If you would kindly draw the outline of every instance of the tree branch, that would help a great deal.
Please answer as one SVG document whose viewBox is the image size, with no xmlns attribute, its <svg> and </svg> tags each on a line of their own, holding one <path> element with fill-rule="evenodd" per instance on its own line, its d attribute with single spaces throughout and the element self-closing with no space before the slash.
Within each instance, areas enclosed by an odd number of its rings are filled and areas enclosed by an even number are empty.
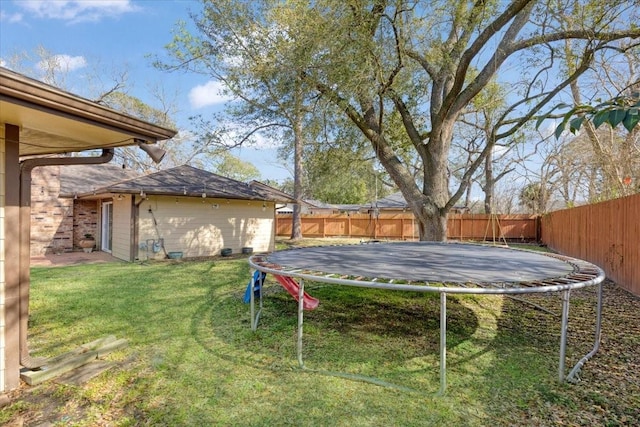
<svg viewBox="0 0 640 427">
<path fill-rule="evenodd" d="M 522 12 L 525 7 L 527 7 L 533 0 L 518 0 L 509 5 L 491 24 L 487 25 L 485 29 L 462 55 L 455 73 L 455 79 L 450 92 L 448 96 L 449 100 L 445 100 L 444 105 L 450 105 L 453 101 L 453 99 L 461 90 L 471 62 L 480 52 L 489 40 L 495 35 L 516 16 Z M 516 32 L 512 25 L 513 30 L 507 32 L 499 45 L 503 46 L 512 41 L 520 30 L 521 24 Z M 528 19 L 529 13 L 525 13 L 523 18 Z"/>
</svg>

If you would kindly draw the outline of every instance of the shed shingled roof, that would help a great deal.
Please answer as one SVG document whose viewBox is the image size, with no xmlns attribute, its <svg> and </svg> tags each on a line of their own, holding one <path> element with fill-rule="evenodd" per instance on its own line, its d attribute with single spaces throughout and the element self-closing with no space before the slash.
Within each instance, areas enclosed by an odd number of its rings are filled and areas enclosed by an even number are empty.
<svg viewBox="0 0 640 427">
<path fill-rule="evenodd" d="M 139 173 L 130 169 L 124 169 L 119 165 L 108 163 L 105 164 L 87 165 L 70 165 L 60 166 L 60 197 L 72 197 L 77 194 L 89 193 L 99 188 L 133 178 L 138 177 Z"/>
<path fill-rule="evenodd" d="M 148 195 L 191 196 L 200 196 L 204 193 L 208 197 L 257 200 L 273 200 L 268 195 L 253 189 L 249 184 L 219 175 L 187 165 L 177 167 L 142 176 L 99 188 L 95 193 L 138 193 L 143 192 Z"/>
</svg>

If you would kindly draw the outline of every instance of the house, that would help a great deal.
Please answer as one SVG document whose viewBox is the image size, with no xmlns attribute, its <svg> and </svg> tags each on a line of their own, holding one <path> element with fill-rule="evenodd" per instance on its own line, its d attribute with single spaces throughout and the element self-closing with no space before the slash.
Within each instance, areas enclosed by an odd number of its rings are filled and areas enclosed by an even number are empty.
<svg viewBox="0 0 640 427">
<path fill-rule="evenodd" d="M 301 214 L 307 214 L 332 213 L 336 211 L 335 205 L 331 205 L 326 203 L 314 200 L 303 200 L 300 204 Z M 292 214 L 295 203 L 288 203 L 277 208 L 277 214 Z"/>
<path fill-rule="evenodd" d="M 169 252 L 181 252 L 184 257 L 218 256 L 223 248 L 239 253 L 246 247 L 256 252 L 274 250 L 275 234 L 273 215 L 276 202 L 285 203 L 293 200 L 287 194 L 257 181 L 247 184 L 188 166 L 184 166 L 144 176 L 136 172 L 112 164 L 64 166 L 34 169 L 32 180 L 32 215 L 31 256 L 78 250 L 85 235 L 90 234 L 96 238 L 96 248 L 126 261 L 166 258 Z"/>
<path fill-rule="evenodd" d="M 68 252 L 79 250 L 79 241 L 87 234 L 98 235 L 98 221 L 99 207 L 95 200 L 80 200 L 76 195 L 92 191 L 99 187 L 137 177 L 140 173 L 111 163 L 92 165 L 57 165 L 45 167 L 35 167 L 31 175 L 31 257 L 35 256 Z"/>
<path fill-rule="evenodd" d="M 27 339 L 30 282 L 31 174 L 38 167 L 48 168 L 59 165 L 108 163 L 113 157 L 115 147 L 137 145 L 151 155 L 153 144 L 174 137 L 177 131 L 146 122 L 6 69 L 0 66 L 0 394 L 19 387 L 21 366 L 28 368 L 38 367 L 42 363 L 30 357 Z M 101 149 L 101 155 L 65 156 L 64 153 L 81 152 Z"/>
<path fill-rule="evenodd" d="M 202 257 L 220 255 L 222 249 L 230 249 L 234 254 L 243 251 L 267 252 L 275 249 L 275 205 L 292 201 L 286 194 L 278 194 L 255 182 L 248 184 L 189 166 L 185 165 L 135 178 L 72 195 L 76 203 L 92 204 L 95 214 L 90 220 L 96 231 L 83 226 L 82 231 L 88 230 L 97 237 L 97 248 L 123 260 L 129 261 L 166 258 L 173 252 L 185 257 Z"/>
</svg>

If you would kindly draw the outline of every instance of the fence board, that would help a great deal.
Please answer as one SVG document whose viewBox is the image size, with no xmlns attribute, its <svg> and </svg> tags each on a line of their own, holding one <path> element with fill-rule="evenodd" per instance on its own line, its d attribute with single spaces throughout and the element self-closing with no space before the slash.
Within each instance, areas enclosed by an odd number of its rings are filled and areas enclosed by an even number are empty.
<svg viewBox="0 0 640 427">
<path fill-rule="evenodd" d="M 636 295 L 640 295 L 640 193 L 631 196 L 565 210 L 553 212 L 542 217 L 541 222 L 541 233 L 542 241 L 555 251 L 591 262 L 603 268 L 609 278 Z"/>
<path fill-rule="evenodd" d="M 366 214 L 309 214 L 301 215 L 301 229 L 304 237 L 345 237 L 406 240 L 418 239 L 418 233 L 413 214 L 406 213 L 382 213 L 377 216 Z M 451 214 L 448 219 L 448 238 L 466 240 L 485 240 L 499 239 L 503 236 L 510 240 L 538 241 L 538 220 L 536 216 L 526 215 Z M 277 223 L 276 228 L 278 236 L 287 236 L 291 234 L 292 214 L 281 214 L 276 217 Z"/>
</svg>

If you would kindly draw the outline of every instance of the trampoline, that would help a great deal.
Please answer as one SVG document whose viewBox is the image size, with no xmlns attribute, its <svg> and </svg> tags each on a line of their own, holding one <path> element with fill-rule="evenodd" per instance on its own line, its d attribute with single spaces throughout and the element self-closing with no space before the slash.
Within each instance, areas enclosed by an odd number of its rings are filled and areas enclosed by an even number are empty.
<svg viewBox="0 0 640 427">
<path fill-rule="evenodd" d="M 440 294 L 440 394 L 446 390 L 446 294 L 486 294 L 516 296 L 522 294 L 558 292 L 562 297 L 562 306 L 558 377 L 560 382 L 573 380 L 583 364 L 597 352 L 600 344 L 602 301 L 602 283 L 606 275 L 599 267 L 582 260 L 555 254 L 503 247 L 463 243 L 413 242 L 375 242 L 355 245 L 322 246 L 292 249 L 265 254 L 256 254 L 249 258 L 251 269 L 297 280 L 298 317 L 297 352 L 299 365 L 303 368 L 302 349 L 303 315 L 305 298 L 309 298 L 304 289 L 304 280 L 338 285 L 421 292 L 436 292 Z M 565 359 L 571 290 L 597 286 L 597 301 L 594 344 L 592 350 L 580 359 L 565 378 Z M 256 311 L 254 292 L 251 292 L 251 328 L 256 331 L 262 307 L 262 294 L 260 286 L 256 295 L 260 304 Z M 253 278 L 250 285 L 253 291 L 254 283 Z"/>
</svg>

